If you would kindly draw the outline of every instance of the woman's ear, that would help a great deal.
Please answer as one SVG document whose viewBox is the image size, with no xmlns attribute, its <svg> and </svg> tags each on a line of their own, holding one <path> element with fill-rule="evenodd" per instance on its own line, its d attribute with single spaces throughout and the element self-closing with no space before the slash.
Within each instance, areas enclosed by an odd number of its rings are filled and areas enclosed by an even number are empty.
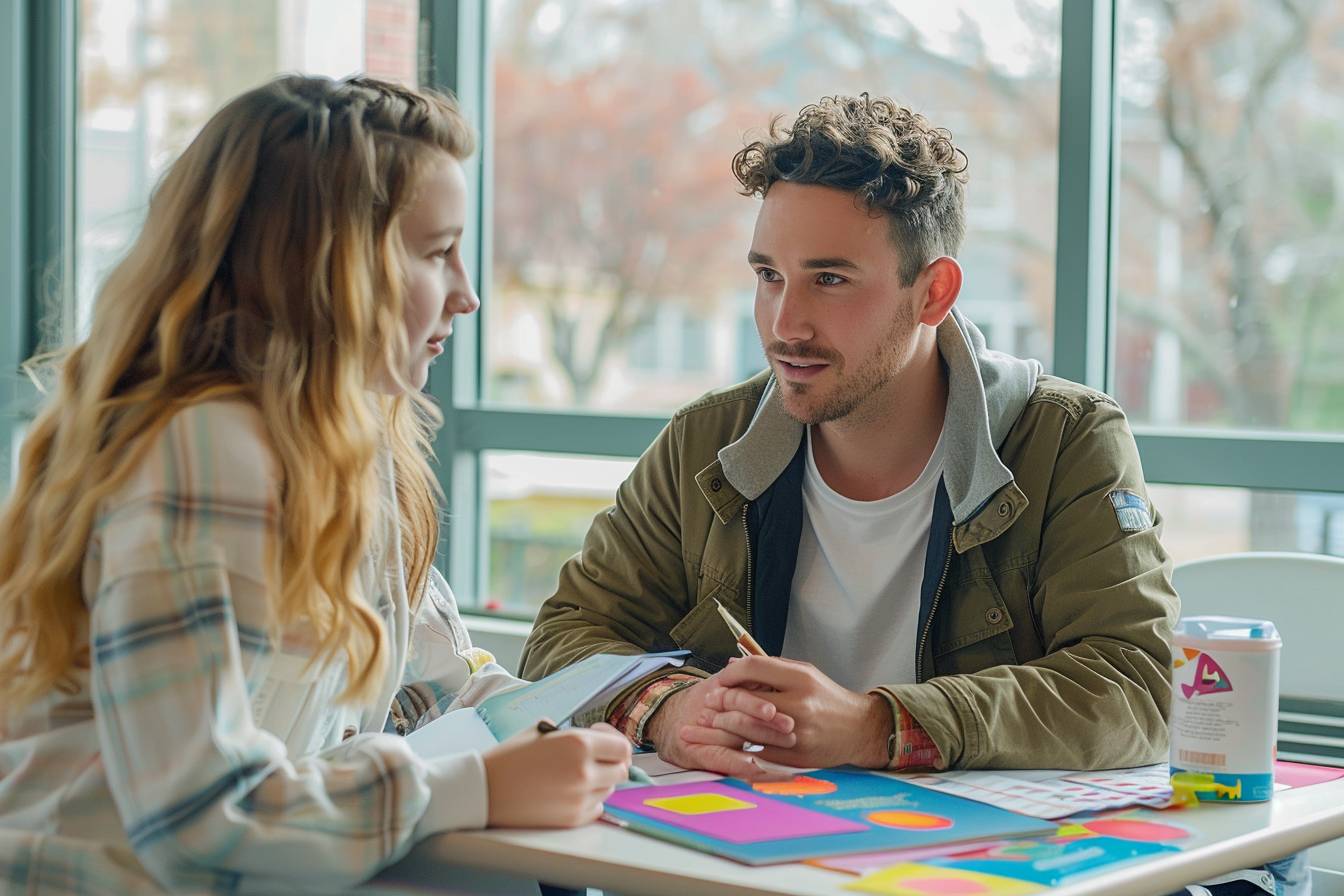
<svg viewBox="0 0 1344 896">
<path fill-rule="evenodd" d="M 953 306 L 959 294 L 963 280 L 963 272 L 958 262 L 950 256 L 941 256 L 928 264 L 918 277 L 916 285 L 922 287 L 923 303 L 919 319 L 922 323 L 935 327 L 942 323 Z"/>
</svg>

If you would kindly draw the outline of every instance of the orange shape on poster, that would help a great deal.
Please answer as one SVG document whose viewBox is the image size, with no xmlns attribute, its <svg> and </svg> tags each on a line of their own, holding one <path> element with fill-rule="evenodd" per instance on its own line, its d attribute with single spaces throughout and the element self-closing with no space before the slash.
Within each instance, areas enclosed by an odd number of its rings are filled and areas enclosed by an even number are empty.
<svg viewBox="0 0 1344 896">
<path fill-rule="evenodd" d="M 869 813 L 866 817 L 869 822 L 885 827 L 907 830 L 941 830 L 953 827 L 952 819 L 942 816 L 907 810 L 883 810 Z"/>
<path fill-rule="evenodd" d="M 830 781 L 804 776 L 797 776 L 788 781 L 764 782 L 757 782 L 752 785 L 753 789 L 759 792 L 771 795 L 784 796 L 801 796 L 830 794 L 837 790 L 837 785 Z"/>
</svg>

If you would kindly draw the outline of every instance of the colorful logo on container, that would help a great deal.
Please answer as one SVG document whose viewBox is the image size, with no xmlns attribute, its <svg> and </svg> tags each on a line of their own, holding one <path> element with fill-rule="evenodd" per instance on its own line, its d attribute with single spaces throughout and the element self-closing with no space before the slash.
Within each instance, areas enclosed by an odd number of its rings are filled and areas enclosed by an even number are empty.
<svg viewBox="0 0 1344 896">
<path fill-rule="evenodd" d="M 1179 668 L 1189 661 L 1197 659 L 1192 683 L 1182 684 L 1181 688 L 1185 698 L 1189 699 L 1196 695 L 1204 695 L 1231 692 L 1233 687 L 1225 672 L 1212 657 L 1193 648 L 1182 648 L 1186 658 L 1175 660 L 1174 667 Z"/>
</svg>

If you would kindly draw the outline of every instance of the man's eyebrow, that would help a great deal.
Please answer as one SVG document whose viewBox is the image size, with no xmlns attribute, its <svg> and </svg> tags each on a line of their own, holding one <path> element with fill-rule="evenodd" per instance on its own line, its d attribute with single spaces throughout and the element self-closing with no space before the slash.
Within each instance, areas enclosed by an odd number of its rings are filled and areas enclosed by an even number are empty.
<svg viewBox="0 0 1344 896">
<path fill-rule="evenodd" d="M 854 270 L 858 270 L 858 265 L 848 259 L 837 257 L 823 258 L 808 259 L 801 264 L 804 269 L 819 269 L 840 268 Z"/>
<path fill-rule="evenodd" d="M 838 257 L 808 259 L 802 263 L 802 267 L 809 270 L 824 269 L 840 269 L 859 270 L 859 265 L 847 259 Z M 748 253 L 747 259 L 750 264 L 761 264 L 773 266 L 774 262 L 771 258 L 763 253 L 753 250 Z"/>
</svg>

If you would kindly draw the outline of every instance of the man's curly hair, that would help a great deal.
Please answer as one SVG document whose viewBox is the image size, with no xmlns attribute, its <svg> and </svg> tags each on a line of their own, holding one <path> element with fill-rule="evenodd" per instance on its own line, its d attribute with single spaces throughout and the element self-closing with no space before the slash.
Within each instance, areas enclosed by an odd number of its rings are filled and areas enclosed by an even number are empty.
<svg viewBox="0 0 1344 896">
<path fill-rule="evenodd" d="M 865 93 L 859 97 L 833 96 L 803 108 L 791 128 L 781 129 L 782 116 L 772 120 L 766 140 L 753 141 L 735 155 L 731 166 L 744 195 L 763 197 L 776 181 L 827 186 L 854 192 L 869 210 L 889 215 L 893 241 L 901 252 L 900 275 L 905 286 L 911 285 L 929 261 L 944 255 L 955 256 L 965 234 L 964 198 L 967 164 L 966 154 L 954 146 L 948 130 L 932 127 L 923 116 L 884 97 L 872 99 Z"/>
</svg>

